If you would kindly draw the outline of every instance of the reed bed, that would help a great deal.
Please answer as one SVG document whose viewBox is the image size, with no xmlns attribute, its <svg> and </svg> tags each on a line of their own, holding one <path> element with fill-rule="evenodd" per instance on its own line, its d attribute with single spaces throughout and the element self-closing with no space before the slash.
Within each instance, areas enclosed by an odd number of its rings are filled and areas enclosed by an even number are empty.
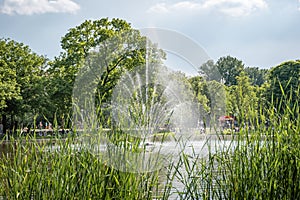
<svg viewBox="0 0 300 200">
<path fill-rule="evenodd" d="M 173 181 L 180 182 L 183 187 L 176 189 L 177 196 L 181 199 L 300 199 L 300 120 L 298 116 L 300 110 L 297 102 L 289 102 L 280 109 L 280 113 L 273 108 L 267 111 L 262 109 L 258 112 L 254 109 L 242 118 L 247 120 L 239 132 L 233 135 L 229 144 L 220 146 L 218 142 L 212 143 L 208 140 L 206 144 L 208 147 L 208 155 L 204 158 L 193 152 L 188 154 L 183 153 L 180 157 L 179 162 L 174 164 L 174 176 Z M 269 123 L 267 127 L 260 119 L 267 116 Z M 224 141 L 222 133 L 219 133 L 217 141 Z M 259 120 L 257 116 L 261 116 Z"/>
<path fill-rule="evenodd" d="M 271 123 L 267 126 L 255 117 L 245 117 L 249 123 L 233 136 L 227 145 L 220 146 L 218 142 L 224 141 L 221 132 L 214 141 L 207 139 L 203 147 L 193 147 L 193 151 L 187 153 L 183 148 L 178 157 L 171 162 L 167 162 L 161 169 L 149 172 L 122 172 L 107 164 L 104 158 L 92 148 L 83 148 L 85 143 L 76 136 L 63 139 L 48 139 L 43 142 L 31 137 L 12 139 L 8 143 L 4 139 L 0 144 L 0 199 L 300 199 L 300 120 L 297 115 L 299 108 L 298 103 L 297 106 L 287 107 L 280 114 L 271 109 L 267 113 L 260 111 L 259 116 L 266 115 Z M 90 147 L 99 145 L 100 141 L 95 137 L 90 137 L 89 142 Z M 198 153 L 200 148 L 206 148 L 207 154 L 204 156 Z M 252 116 L 258 116 L 257 111 L 253 111 Z"/>
</svg>

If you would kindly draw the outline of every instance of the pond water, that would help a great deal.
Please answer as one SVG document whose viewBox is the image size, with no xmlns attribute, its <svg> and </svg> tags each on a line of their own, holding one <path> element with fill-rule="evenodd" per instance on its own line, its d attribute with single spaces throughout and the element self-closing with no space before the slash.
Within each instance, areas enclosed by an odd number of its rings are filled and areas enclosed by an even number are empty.
<svg viewBox="0 0 300 200">
<path fill-rule="evenodd" d="M 223 150 L 229 148 L 234 148 L 235 142 L 230 135 L 226 137 L 221 139 L 215 135 L 202 135 L 201 137 L 195 138 L 192 140 L 186 140 L 181 142 L 169 141 L 161 143 L 159 142 L 151 142 L 147 143 L 147 150 L 155 151 L 155 148 L 159 149 L 160 154 L 165 156 L 169 160 L 165 160 L 167 165 L 173 162 L 174 163 L 178 162 L 179 155 L 183 152 L 191 158 L 197 158 L 195 157 L 206 158 L 209 153 L 213 153 L 219 150 Z M 176 192 L 183 190 L 184 186 L 181 181 L 176 177 L 172 182 L 173 188 L 171 192 L 175 193 L 173 194 L 170 199 L 178 199 Z M 13 155 L 13 148 L 9 145 L 10 141 L 3 141 L 0 144 L 0 159 L 3 154 L 9 155 Z M 60 146 L 55 143 L 55 139 L 49 143 L 48 149 L 55 151 L 59 151 Z M 97 152 L 106 152 L 108 147 L 106 143 L 103 143 L 96 146 Z M 72 148 L 79 151 L 83 148 L 89 147 L 89 143 L 79 144 L 81 145 L 73 145 Z M 163 185 L 166 183 L 166 178 L 164 173 L 162 173 L 160 178 Z M 37 141 L 41 143 L 46 143 L 50 141 L 46 139 L 42 139 Z M 184 169 L 178 169 L 185 175 Z"/>
</svg>

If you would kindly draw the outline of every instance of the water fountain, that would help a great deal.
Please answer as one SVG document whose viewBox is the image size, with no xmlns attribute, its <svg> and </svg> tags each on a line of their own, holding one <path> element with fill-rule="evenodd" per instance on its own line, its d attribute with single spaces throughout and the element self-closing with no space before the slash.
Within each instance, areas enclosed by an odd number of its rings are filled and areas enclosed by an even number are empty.
<svg viewBox="0 0 300 200">
<path fill-rule="evenodd" d="M 100 105 L 110 108 L 114 130 L 113 134 L 119 134 L 123 136 L 123 140 L 117 142 L 109 139 L 105 140 L 104 147 L 100 147 L 102 156 L 107 164 L 121 171 L 136 172 L 154 171 L 160 169 L 166 161 L 173 157 L 182 150 L 178 147 L 185 146 L 186 142 L 194 135 L 192 129 L 196 128 L 200 119 L 209 116 L 205 113 L 199 111 L 199 106 L 192 101 L 193 97 L 189 87 L 183 80 L 180 73 L 177 73 L 163 65 L 159 52 L 154 50 L 158 48 L 147 39 L 142 42 L 138 41 L 139 36 L 139 32 L 134 31 L 130 32 L 122 33 L 118 36 L 107 40 L 102 44 L 91 51 L 90 55 L 85 61 L 77 77 L 73 91 L 74 109 L 73 124 L 79 126 L 86 132 L 93 134 L 98 132 L 104 128 L 99 124 L 95 102 L 95 95 L 99 82 L 103 81 L 103 75 L 108 64 L 113 62 L 117 59 L 133 51 L 146 49 L 146 64 L 124 72 L 116 85 L 113 89 L 111 102 Z M 194 66 L 198 66 L 206 61 L 207 57 L 202 48 L 197 45 L 181 35 L 170 31 L 159 29 L 158 34 L 154 34 L 157 40 L 160 35 L 165 42 L 163 50 L 175 52 L 185 59 L 189 60 Z M 153 142 L 151 139 L 157 135 L 162 130 L 172 131 L 172 137 L 176 142 L 166 145 L 165 141 Z M 185 46 L 169 46 L 166 44 L 172 44 L 172 37 L 177 43 L 184 42 Z M 150 37 L 154 30 L 149 28 L 147 36 Z M 190 45 L 192 53 L 183 49 L 187 50 Z M 90 144 L 86 143 L 85 147 L 89 148 Z M 195 57 L 195 53 L 198 53 L 199 57 Z M 147 33 L 145 28 L 142 32 Z M 169 42 L 166 41 L 168 37 Z"/>
</svg>

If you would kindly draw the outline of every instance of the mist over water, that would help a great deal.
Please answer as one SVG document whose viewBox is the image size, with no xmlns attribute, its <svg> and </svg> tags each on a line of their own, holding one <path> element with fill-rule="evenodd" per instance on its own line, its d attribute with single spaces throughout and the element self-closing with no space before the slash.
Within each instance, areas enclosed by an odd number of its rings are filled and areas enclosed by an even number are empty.
<svg viewBox="0 0 300 200">
<path fill-rule="evenodd" d="M 146 49 L 145 65 L 136 66 L 131 70 L 125 70 L 114 88 L 112 88 L 112 96 L 111 101 L 102 105 L 110 108 L 115 134 L 128 135 L 131 137 L 131 141 L 120 141 L 116 143 L 107 141 L 104 155 L 108 164 L 122 171 L 139 172 L 156 170 L 162 167 L 161 161 L 177 155 L 185 145 L 186 141 L 191 140 L 203 119 L 208 119 L 214 113 L 208 113 L 197 103 L 193 102 L 193 93 L 183 73 L 172 70 L 163 64 L 161 55 L 155 49 L 161 46 L 162 50 L 172 52 L 181 58 L 186 60 L 194 66 L 200 66 L 203 62 L 207 61 L 208 57 L 204 50 L 188 38 L 178 33 L 167 30 L 144 29 L 143 32 L 152 40 L 155 34 L 154 41 L 159 42 L 158 44 L 153 44 L 148 38 L 144 43 L 136 40 L 138 32 L 133 32 L 123 33 L 118 37 L 105 40 L 101 46 L 94 48 L 90 55 L 86 60 L 81 70 L 76 79 L 73 92 L 74 108 L 74 124 L 83 127 L 85 132 L 96 133 L 100 126 L 97 117 L 95 103 L 95 94 L 98 83 L 102 81 L 102 74 L 104 74 L 107 64 L 132 51 Z M 172 138 L 177 142 L 166 144 L 175 146 L 167 148 L 163 141 L 152 143 L 150 139 L 163 132 L 167 132 L 172 133 Z M 225 100 L 222 96 L 215 96 L 210 97 L 212 99 L 216 97 Z M 179 151 L 170 151 L 170 149 L 179 149 Z M 197 52 L 198 57 L 194 56 Z"/>
</svg>

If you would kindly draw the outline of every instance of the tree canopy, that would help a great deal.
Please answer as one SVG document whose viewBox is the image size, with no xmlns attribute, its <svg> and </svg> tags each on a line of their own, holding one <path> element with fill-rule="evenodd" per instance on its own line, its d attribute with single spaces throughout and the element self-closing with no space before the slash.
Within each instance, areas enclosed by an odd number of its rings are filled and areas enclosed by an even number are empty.
<svg viewBox="0 0 300 200">
<path fill-rule="evenodd" d="M 32 52 L 29 47 L 9 39 L 0 39 L 0 84 L 1 92 L 0 96 L 1 102 L 0 111 L 2 115 L 2 120 L 6 129 L 7 120 L 7 116 L 10 116 L 10 125 L 13 126 L 17 120 L 23 123 L 28 123 L 28 121 L 33 121 L 33 116 L 37 114 L 42 113 L 45 108 L 46 94 L 43 85 L 43 68 L 45 67 L 46 59 Z M 28 114 L 30 119 L 26 120 Z"/>
<path fill-rule="evenodd" d="M 67 33 L 63 36 L 61 42 L 62 52 L 52 60 L 36 54 L 27 46 L 10 39 L 0 39 L 0 119 L 6 128 L 13 129 L 16 125 L 27 126 L 33 123 L 35 117 L 44 117 L 51 121 L 56 117 L 63 126 L 66 116 L 70 115 L 72 111 L 72 97 L 77 79 L 81 73 L 90 72 L 85 75 L 96 76 L 95 103 L 101 107 L 100 113 L 104 113 L 105 117 L 109 116 L 110 108 L 102 106 L 111 100 L 114 88 L 122 76 L 127 73 L 138 73 L 141 79 L 145 79 L 146 75 L 145 70 L 146 62 L 152 65 L 163 64 L 162 60 L 166 58 L 166 54 L 123 19 L 113 19 L 104 18 L 97 20 L 87 20 L 75 27 L 69 29 Z M 193 95 L 193 101 L 201 112 L 206 113 L 216 120 L 219 116 L 225 114 L 225 100 L 227 105 L 226 114 L 235 115 L 241 118 L 246 113 L 250 113 L 249 108 L 264 109 L 268 106 L 273 106 L 279 111 L 284 106 L 294 107 L 299 98 L 300 74 L 300 60 L 284 62 L 268 70 L 257 67 L 246 67 L 242 61 L 232 56 L 222 56 L 215 62 L 211 59 L 199 67 L 199 76 L 188 77 L 183 73 L 176 72 L 172 74 L 176 80 L 182 81 L 187 93 L 191 88 Z M 90 77 L 84 76 L 79 81 L 79 86 L 89 82 Z M 79 92 L 86 93 L 84 86 Z M 154 79 L 155 75 L 149 78 Z"/>
<path fill-rule="evenodd" d="M 257 108 L 258 106 L 258 99 L 256 95 L 256 90 L 255 86 L 252 86 L 251 83 L 250 78 L 245 74 L 247 73 L 243 72 L 238 76 L 236 77 L 237 81 L 237 85 L 234 85 L 227 88 L 228 91 L 227 96 L 227 108 L 229 113 L 234 116 L 238 118 L 240 121 L 245 120 L 251 115 L 249 114 L 253 114 L 253 108 Z"/>
<path fill-rule="evenodd" d="M 55 109 L 59 116 L 69 113 L 71 108 L 71 98 L 75 79 L 81 69 L 84 65 L 89 68 L 97 66 L 103 68 L 101 74 L 97 74 L 99 82 L 98 86 L 97 95 L 99 103 L 107 102 L 110 98 L 112 93 L 112 89 L 116 84 L 121 75 L 128 70 L 145 65 L 146 52 L 151 52 L 151 57 L 158 60 L 164 57 L 164 53 L 149 42 L 147 41 L 146 37 L 141 36 L 139 32 L 131 27 L 125 20 L 104 18 L 99 20 L 87 20 L 78 26 L 70 29 L 66 35 L 62 38 L 61 45 L 64 51 L 59 57 L 55 59 L 48 71 L 51 76 L 49 84 L 49 88 L 51 88 L 50 94 L 53 104 L 53 110 Z M 88 59 L 96 56 L 98 60 L 92 58 L 92 62 L 96 61 L 96 63 L 88 63 Z"/>
<path fill-rule="evenodd" d="M 203 64 L 199 67 L 199 71 L 200 76 L 204 77 L 207 81 L 211 81 L 214 80 L 221 83 L 222 77 L 217 66 L 214 62 L 213 60 L 209 60 Z"/>
<path fill-rule="evenodd" d="M 246 67 L 245 70 L 244 70 L 249 77 L 252 85 L 255 85 L 260 86 L 264 83 L 265 83 L 267 76 L 268 70 L 266 69 L 260 69 L 257 67 Z"/>
<path fill-rule="evenodd" d="M 300 77 L 300 60 L 295 60 L 297 61 L 290 61 L 284 62 L 279 65 L 274 67 L 270 70 L 268 79 L 270 86 L 268 94 L 269 102 L 275 105 L 276 108 L 280 110 L 279 106 L 282 104 L 287 103 L 292 107 L 299 97 Z"/>
<path fill-rule="evenodd" d="M 226 86 L 237 85 L 237 81 L 236 77 L 240 75 L 240 74 L 244 69 L 244 65 L 241 61 L 234 57 L 228 56 L 219 58 L 216 64 L 217 68 L 219 71 L 224 82 L 224 83 Z"/>
</svg>

